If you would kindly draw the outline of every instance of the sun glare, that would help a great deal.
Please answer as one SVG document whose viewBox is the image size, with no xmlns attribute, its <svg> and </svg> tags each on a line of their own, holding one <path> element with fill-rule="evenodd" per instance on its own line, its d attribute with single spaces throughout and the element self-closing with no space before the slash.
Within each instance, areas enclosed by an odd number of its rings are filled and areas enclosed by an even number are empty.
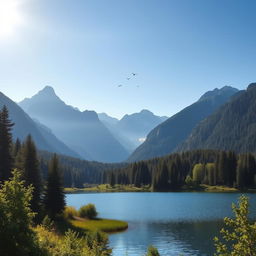
<svg viewBox="0 0 256 256">
<path fill-rule="evenodd" d="M 7 37 L 12 35 L 15 33 L 16 29 L 22 22 L 22 16 L 19 9 L 21 0 L 0 0 L 0 37 Z"/>
</svg>

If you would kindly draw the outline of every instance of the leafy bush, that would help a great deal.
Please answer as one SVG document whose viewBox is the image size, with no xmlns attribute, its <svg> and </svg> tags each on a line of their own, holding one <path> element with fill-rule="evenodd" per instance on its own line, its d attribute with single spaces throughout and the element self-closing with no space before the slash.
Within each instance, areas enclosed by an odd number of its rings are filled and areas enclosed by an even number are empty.
<svg viewBox="0 0 256 256">
<path fill-rule="evenodd" d="M 10 180 L 4 182 L 4 184 L 0 186 L 0 244 L 5 246 L 0 246 L 0 256 L 8 256 L 10 255 L 14 256 L 41 255 L 42 252 L 39 250 L 37 238 L 34 232 L 31 228 L 33 224 L 32 220 L 35 215 L 30 208 L 30 200 L 31 202 L 33 188 L 30 185 L 27 189 L 24 185 L 24 181 L 21 181 L 21 173 L 16 170 L 12 172 L 13 176 Z"/>
<path fill-rule="evenodd" d="M 64 210 L 64 213 L 63 214 L 65 219 L 73 219 L 74 216 L 78 216 L 78 212 L 77 211 L 74 207 L 70 206 L 66 206 Z"/>
<path fill-rule="evenodd" d="M 235 219 L 227 218 L 229 217 L 224 218 L 224 223 L 226 227 L 221 230 L 222 238 L 220 239 L 216 237 L 214 238 L 216 250 L 215 256 L 230 256 L 228 255 L 237 256 L 256 256 L 256 222 L 250 222 L 248 217 L 249 213 L 249 202 L 248 197 L 242 195 L 239 199 L 238 205 L 232 205 L 233 212 L 235 213 Z"/>
<path fill-rule="evenodd" d="M 64 236 L 58 236 L 56 233 L 50 232 L 42 226 L 38 226 L 35 230 L 37 234 L 38 238 L 40 242 L 40 247 L 47 253 L 44 255 L 57 256 L 101 256 L 111 256 L 112 250 L 108 246 L 108 240 L 107 236 L 99 232 L 95 233 L 89 233 L 84 236 L 79 235 L 78 233 L 71 230 L 67 231 Z"/>
<path fill-rule="evenodd" d="M 90 204 L 82 206 L 79 210 L 79 216 L 83 218 L 87 218 L 92 219 L 96 217 L 98 213 L 97 212 L 94 204 Z"/>
</svg>

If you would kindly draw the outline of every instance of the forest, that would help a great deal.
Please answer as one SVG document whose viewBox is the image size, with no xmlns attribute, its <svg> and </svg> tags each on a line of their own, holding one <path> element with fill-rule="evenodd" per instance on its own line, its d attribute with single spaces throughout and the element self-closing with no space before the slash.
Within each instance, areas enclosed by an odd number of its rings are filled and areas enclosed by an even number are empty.
<svg viewBox="0 0 256 256">
<path fill-rule="evenodd" d="M 242 190 L 248 188 L 255 188 L 256 184 L 256 164 L 255 157 L 252 153 L 240 154 L 236 154 L 231 151 L 205 150 L 195 150 L 181 153 L 172 154 L 168 156 L 145 161 L 135 162 L 126 167 L 112 171 L 104 171 L 103 176 L 103 182 L 112 185 L 118 184 L 127 185 L 132 184 L 137 187 L 148 185 L 151 187 L 152 191 L 174 191 L 186 188 L 197 188 L 200 184 L 204 184 L 212 186 L 219 185 L 236 188 Z"/>
</svg>

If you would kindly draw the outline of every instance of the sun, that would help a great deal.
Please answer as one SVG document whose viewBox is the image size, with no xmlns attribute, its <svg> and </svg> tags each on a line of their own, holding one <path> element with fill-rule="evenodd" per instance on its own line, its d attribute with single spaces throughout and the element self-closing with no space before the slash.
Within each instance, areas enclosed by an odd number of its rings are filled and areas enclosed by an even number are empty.
<svg viewBox="0 0 256 256">
<path fill-rule="evenodd" d="M 14 34 L 16 30 L 17 27 L 22 24 L 23 20 L 22 21 L 22 16 L 20 10 L 20 4 L 21 0 L 0 0 L 0 37 L 8 37 Z"/>
</svg>

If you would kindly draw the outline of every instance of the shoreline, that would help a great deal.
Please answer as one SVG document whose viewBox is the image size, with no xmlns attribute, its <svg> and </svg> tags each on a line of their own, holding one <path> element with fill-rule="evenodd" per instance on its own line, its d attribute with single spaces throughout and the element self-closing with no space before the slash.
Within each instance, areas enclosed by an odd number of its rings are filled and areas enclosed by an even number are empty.
<svg viewBox="0 0 256 256">
<path fill-rule="evenodd" d="M 163 191 L 152 191 L 151 187 L 147 186 L 141 187 L 136 187 L 128 185 L 127 186 L 121 185 L 117 185 L 113 187 L 111 187 L 105 184 L 101 185 L 95 186 L 94 187 L 80 188 L 65 188 L 64 190 L 65 194 L 87 193 L 117 193 L 124 192 L 128 193 L 141 192 L 141 193 L 146 192 L 156 193 L 161 192 L 191 192 L 212 193 L 256 193 L 256 189 L 248 189 L 240 190 L 236 188 L 223 186 L 215 186 L 205 185 L 203 184 L 196 188 L 188 187 L 184 187 L 180 189 L 175 190 Z"/>
</svg>

